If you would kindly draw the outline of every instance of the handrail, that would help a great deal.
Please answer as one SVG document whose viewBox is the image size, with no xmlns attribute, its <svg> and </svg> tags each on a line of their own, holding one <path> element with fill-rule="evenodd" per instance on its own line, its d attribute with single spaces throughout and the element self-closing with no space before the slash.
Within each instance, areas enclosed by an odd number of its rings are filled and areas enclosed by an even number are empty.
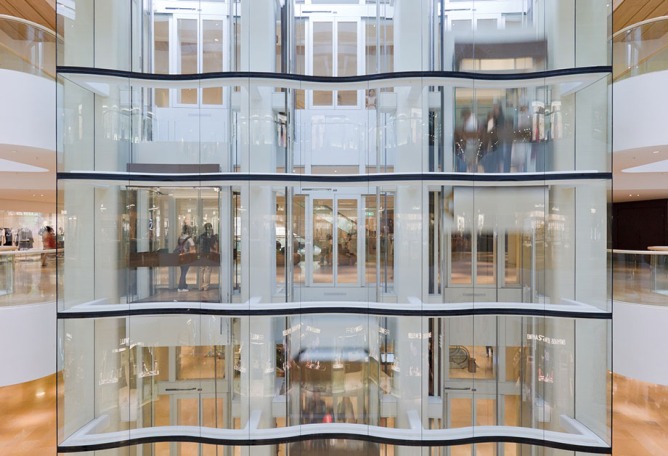
<svg viewBox="0 0 668 456">
<path fill-rule="evenodd" d="M 32 249 L 28 250 L 0 250 L 0 256 L 27 256 L 46 253 L 55 253 L 62 252 L 63 249 Z"/>
<path fill-rule="evenodd" d="M 668 255 L 668 251 L 654 250 L 635 250 L 613 249 L 608 249 L 608 253 L 619 254 L 625 254 L 648 255 Z"/>
<path fill-rule="evenodd" d="M 646 305 L 661 306 L 668 306 L 668 250 L 642 250 L 608 249 L 608 259 L 614 279 L 612 290 L 614 301 Z"/>
<path fill-rule="evenodd" d="M 10 36 L 10 41 L 6 42 L 0 42 L 0 48 L 4 54 L 8 56 L 7 63 L 0 66 L 1 68 L 6 69 L 13 70 L 46 77 L 50 79 L 55 79 L 56 56 L 59 43 L 63 42 L 62 37 L 50 29 L 40 24 L 25 19 L 3 14 L 0 14 L 0 22 L 7 22 L 11 26 L 19 27 L 19 25 L 43 33 L 42 38 L 34 37 L 25 40 L 19 39 L 14 41 Z M 53 44 L 53 50 L 47 51 L 51 61 L 49 66 L 42 58 L 35 58 L 23 50 L 14 48 L 11 43 L 21 43 L 40 44 Z"/>
<path fill-rule="evenodd" d="M 0 308 L 20 306 L 48 302 L 55 302 L 58 286 L 58 276 L 56 270 L 56 261 L 59 263 L 63 261 L 62 254 L 65 248 L 51 249 L 9 250 L 3 246 L 0 251 Z"/>
<path fill-rule="evenodd" d="M 641 28 L 659 23 L 666 23 L 668 16 L 661 16 L 636 23 L 622 29 L 612 35 L 613 54 L 617 55 L 613 68 L 613 80 L 617 81 L 637 75 L 666 70 L 668 66 L 665 62 L 668 49 L 668 34 L 661 36 L 657 39 L 643 39 L 645 34 Z M 637 29 L 640 33 L 630 33 Z"/>
<path fill-rule="evenodd" d="M 22 23 L 42 30 L 56 38 L 62 41 L 62 37 L 52 30 L 38 23 L 19 17 L 2 14 L 0 14 L 0 19 L 4 19 L 8 20 Z"/>
<path fill-rule="evenodd" d="M 616 32 L 612 36 L 613 39 L 635 28 L 643 26 L 654 22 L 658 22 L 664 20 L 668 20 L 668 16 L 660 16 L 658 17 L 649 19 L 636 23 L 630 25 Z"/>
</svg>

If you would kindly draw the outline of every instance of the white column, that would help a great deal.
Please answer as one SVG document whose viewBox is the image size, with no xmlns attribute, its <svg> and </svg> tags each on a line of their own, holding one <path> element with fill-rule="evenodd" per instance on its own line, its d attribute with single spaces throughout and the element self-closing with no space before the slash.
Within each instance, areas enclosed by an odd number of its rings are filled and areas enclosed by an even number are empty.
<svg viewBox="0 0 668 456">
<path fill-rule="evenodd" d="M 273 246 L 270 241 L 274 238 L 273 201 L 271 187 L 252 183 L 241 190 L 242 206 L 242 234 L 241 238 L 242 266 L 242 301 L 259 297 L 261 302 L 271 302 Z M 255 318 L 241 319 L 241 337 L 246 348 L 242 352 L 241 362 L 243 367 L 240 384 L 241 400 L 241 421 L 242 427 L 255 412 L 261 412 L 260 428 L 274 428 L 274 421 L 271 416 L 271 405 L 274 393 L 275 369 L 268 369 L 267 366 L 275 366 L 275 354 L 271 318 Z M 275 131 L 271 106 L 271 94 L 275 89 L 252 84 L 241 88 L 240 124 L 241 162 L 242 172 L 262 173 L 275 171 Z M 275 71 L 275 53 L 276 3 L 272 0 L 256 0 L 241 3 L 241 71 Z M 273 446 L 243 447 L 242 454 L 271 455 Z"/>
<path fill-rule="evenodd" d="M 424 213 L 422 188 L 418 186 L 401 186 L 397 188 L 395 207 L 394 247 L 395 251 L 395 288 L 398 302 L 404 303 L 413 298 L 422 299 L 422 266 L 427 247 L 423 239 L 422 220 L 428 220 L 428 214 Z M 394 373 L 394 392 L 398 401 L 397 407 L 398 413 L 396 426 L 400 428 L 410 428 L 409 414 L 417 412 L 422 421 L 422 427 L 426 423 L 428 367 L 427 331 L 426 318 L 398 318 L 395 348 L 400 370 Z M 396 129 L 396 172 L 419 172 L 428 170 L 428 140 L 427 102 L 421 82 L 417 79 L 411 87 L 394 88 L 397 94 Z M 395 5 L 394 38 L 395 71 L 426 70 L 429 62 L 429 0 L 396 0 Z M 395 447 L 396 454 L 416 454 L 416 448 Z"/>
</svg>

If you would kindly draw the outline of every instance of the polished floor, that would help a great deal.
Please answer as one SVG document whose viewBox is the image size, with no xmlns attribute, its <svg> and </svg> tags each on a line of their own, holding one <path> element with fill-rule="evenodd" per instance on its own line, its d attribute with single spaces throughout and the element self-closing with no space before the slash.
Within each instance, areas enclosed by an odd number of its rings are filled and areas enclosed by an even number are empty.
<svg viewBox="0 0 668 456">
<path fill-rule="evenodd" d="M 22 384 L 0 388 L 0 455 L 23 456 L 56 455 L 56 379 L 55 375 Z M 668 386 L 652 385 L 615 375 L 614 382 L 613 456 L 654 456 L 667 454 L 668 445 Z M 468 448 L 458 446 L 453 454 L 469 454 Z"/>
</svg>

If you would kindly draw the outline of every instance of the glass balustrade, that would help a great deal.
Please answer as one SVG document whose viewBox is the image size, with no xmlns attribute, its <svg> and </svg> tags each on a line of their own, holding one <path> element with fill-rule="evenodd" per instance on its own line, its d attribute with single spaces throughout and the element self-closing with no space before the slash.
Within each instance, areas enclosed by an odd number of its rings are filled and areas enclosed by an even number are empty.
<svg viewBox="0 0 668 456">
<path fill-rule="evenodd" d="M 617 32 L 613 37 L 613 77 L 616 82 L 627 78 L 644 74 L 668 69 L 668 16 L 663 16 L 638 23 Z"/>
<path fill-rule="evenodd" d="M 652 250 L 641 251 L 627 250 L 614 250 L 609 253 L 609 257 L 613 274 L 613 300 L 629 303 L 664 306 L 668 306 L 668 249 L 657 246 Z"/>
<path fill-rule="evenodd" d="M 57 50 L 62 50 L 62 41 L 57 36 L 54 32 L 41 25 L 19 18 L 0 14 L 0 69 L 12 70 L 31 74 L 51 79 L 55 79 L 56 54 Z M 61 46 L 55 46 L 59 39 Z"/>
<path fill-rule="evenodd" d="M 56 262 L 62 263 L 63 250 L 43 250 L 20 251 L 12 250 L 0 250 L 0 307 L 49 302 L 55 303 L 58 289 L 58 280 L 56 272 Z"/>
</svg>

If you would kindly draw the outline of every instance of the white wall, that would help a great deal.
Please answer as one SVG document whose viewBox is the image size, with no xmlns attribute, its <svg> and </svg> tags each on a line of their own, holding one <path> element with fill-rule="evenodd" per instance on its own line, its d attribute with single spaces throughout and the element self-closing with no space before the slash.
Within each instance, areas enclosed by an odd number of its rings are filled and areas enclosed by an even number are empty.
<svg viewBox="0 0 668 456">
<path fill-rule="evenodd" d="M 664 125 L 666 114 L 666 98 L 658 94 L 665 94 L 668 71 L 660 71 L 632 77 L 613 84 L 614 113 L 613 120 L 613 149 L 617 151 L 668 144 L 668 130 Z"/>
<path fill-rule="evenodd" d="M 613 369 L 615 373 L 646 382 L 668 385 L 668 353 L 666 342 L 663 338 L 668 322 L 668 307 L 631 304 L 615 301 L 614 305 L 613 326 Z"/>
<path fill-rule="evenodd" d="M 56 124 L 55 120 L 56 104 L 56 86 L 53 80 L 16 71 L 0 69 L 0 99 L 2 103 L 0 107 L 0 144 L 21 145 L 54 151 L 56 143 Z"/>
<path fill-rule="evenodd" d="M 56 359 L 56 306 L 54 302 L 38 304 L 7 307 L 0 307 L 0 344 L 3 348 L 0 353 L 0 387 L 34 380 L 55 373 Z"/>
</svg>

